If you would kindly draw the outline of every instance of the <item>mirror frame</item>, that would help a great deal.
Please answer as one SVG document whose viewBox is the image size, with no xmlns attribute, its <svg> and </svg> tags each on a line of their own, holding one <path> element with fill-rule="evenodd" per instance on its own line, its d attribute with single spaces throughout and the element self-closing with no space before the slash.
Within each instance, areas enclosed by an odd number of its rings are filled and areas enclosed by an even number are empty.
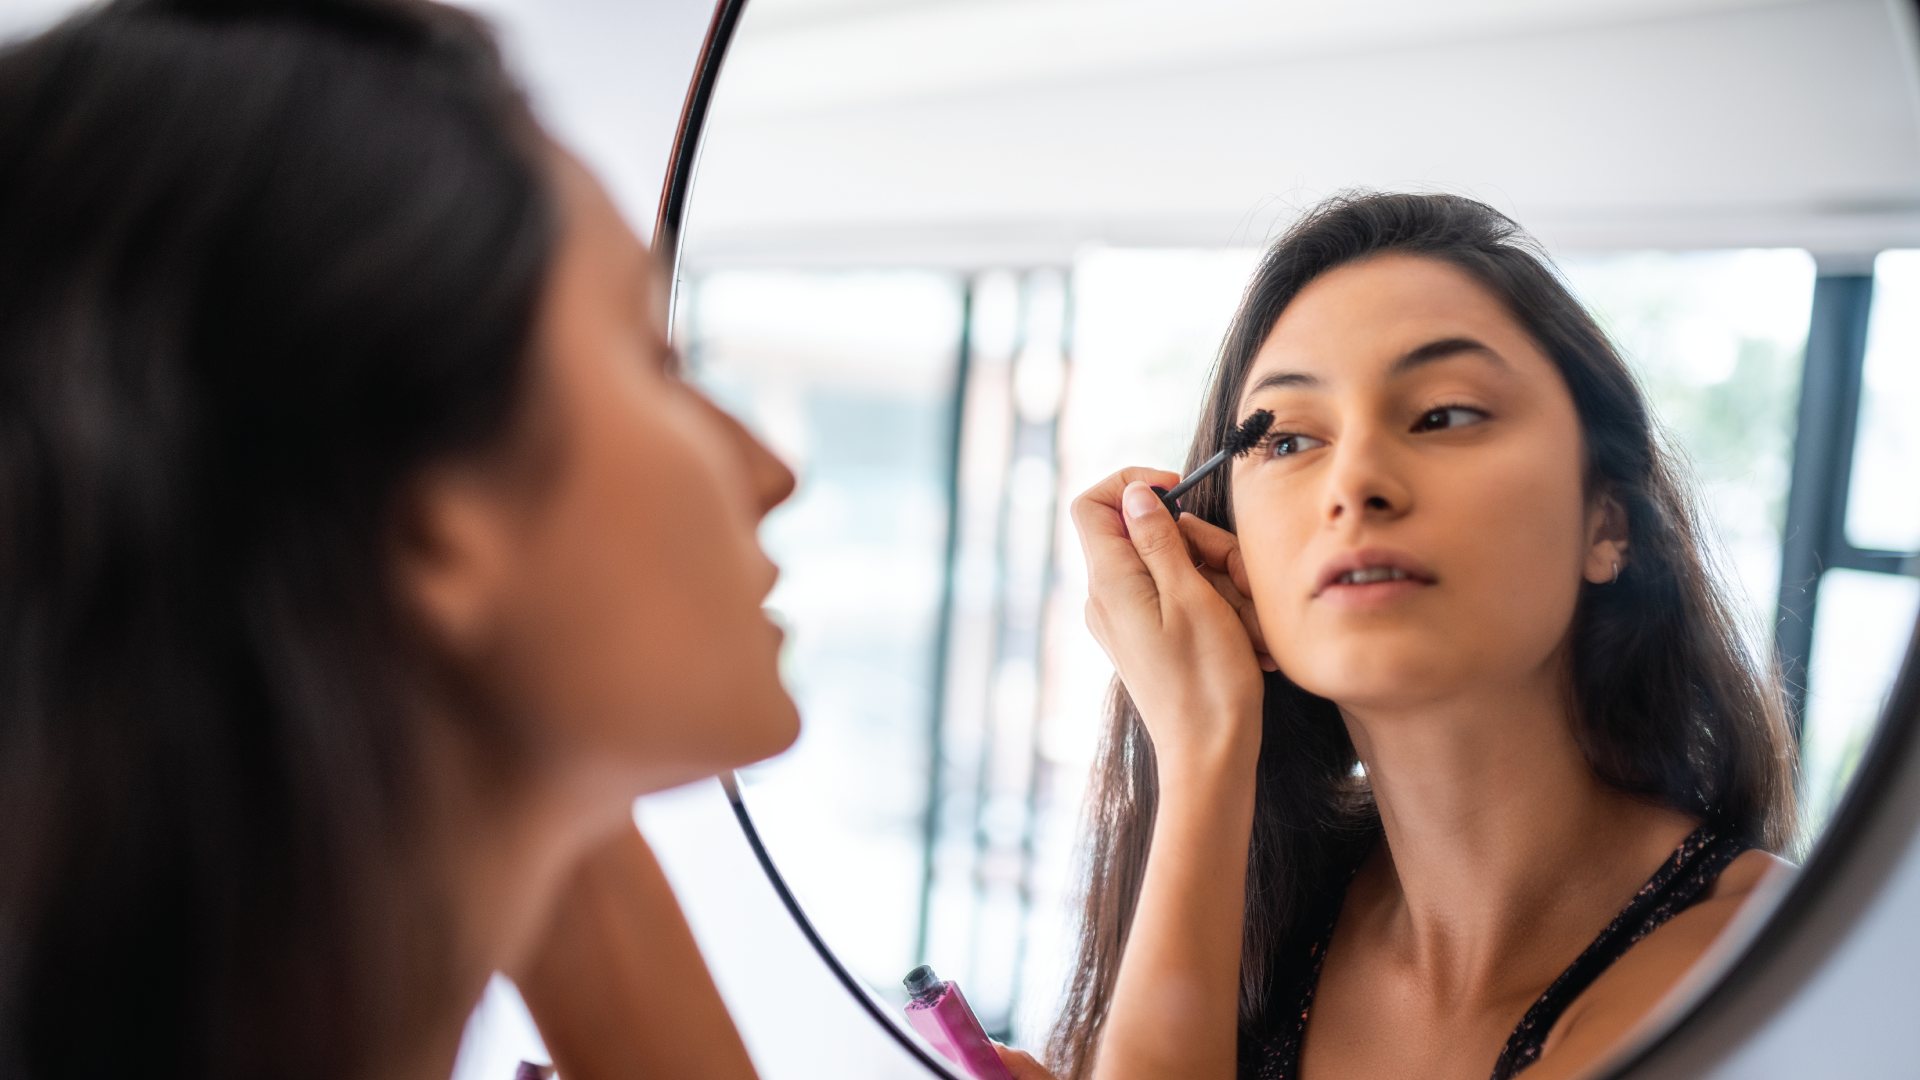
<svg viewBox="0 0 1920 1080">
<path fill-rule="evenodd" d="M 841 985 L 870 1018 L 933 1075 L 944 1080 L 969 1080 L 910 1035 L 895 1017 L 893 1007 L 879 999 L 840 960 L 805 913 L 761 839 L 741 795 L 737 777 L 729 771 L 719 778 L 735 817 L 760 867 L 786 910 L 808 942 Z M 722 0 L 723 4 L 745 0 Z"/>
<path fill-rule="evenodd" d="M 1887 706 L 1848 788 L 1801 871 L 1736 956 L 1726 959 L 1701 990 L 1662 1002 L 1637 1031 L 1584 1074 L 1596 1080 L 1680 1080 L 1703 1075 L 1737 1051 L 1788 1004 L 1849 935 L 1920 831 L 1920 636 L 1911 641 Z M 700 144 L 714 90 L 747 0 L 717 0 L 677 127 L 653 231 L 653 255 L 670 275 L 669 318 L 678 292 L 682 231 L 687 203 L 698 169 Z M 737 820 L 773 890 L 820 958 L 864 1011 L 933 1076 L 946 1080 L 966 1080 L 908 1034 L 889 1009 L 852 975 L 811 923 L 762 842 L 731 774 L 720 777 Z"/>
<path fill-rule="evenodd" d="M 669 276 L 666 302 L 667 332 L 671 340 L 671 321 L 679 292 L 681 245 L 686 204 L 697 172 L 701 139 L 715 86 L 747 0 L 718 0 L 700 50 L 676 131 L 653 228 L 651 249 L 655 262 Z M 872 994 L 833 951 L 809 919 L 766 848 L 743 801 L 736 777 L 730 771 L 718 777 L 733 813 L 761 869 L 790 917 L 833 976 L 868 1016 L 932 1076 L 945 1080 L 968 1080 L 913 1037 L 893 1015 L 895 1010 Z"/>
</svg>

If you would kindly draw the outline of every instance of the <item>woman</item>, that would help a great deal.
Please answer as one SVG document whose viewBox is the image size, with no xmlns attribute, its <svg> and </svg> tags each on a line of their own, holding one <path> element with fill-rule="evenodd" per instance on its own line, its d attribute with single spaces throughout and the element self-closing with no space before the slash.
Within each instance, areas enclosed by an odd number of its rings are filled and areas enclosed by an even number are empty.
<svg viewBox="0 0 1920 1080">
<path fill-rule="evenodd" d="M 649 259 L 590 176 L 543 137 L 477 21 L 420 0 L 119 0 L 0 52 L 0 778 L 0 1074 L 8 1076 L 446 1077 L 466 1016 L 494 969 L 517 976 L 569 1080 L 644 1073 L 749 1077 L 753 1071 L 629 812 L 633 797 L 777 753 L 796 736 L 796 714 L 775 673 L 779 635 L 759 610 L 774 577 L 754 530 L 793 479 L 763 448 L 682 381 L 653 314 Z"/>
<path fill-rule="evenodd" d="M 1085 493 L 1072 508 L 1090 567 L 1089 624 L 1118 669 L 1113 720 L 1095 788 L 1091 869 L 1079 968 L 1052 1048 L 1053 1066 L 1074 1080 L 1170 1077 L 1564 1077 L 1598 1057 L 1700 954 L 1792 837 L 1791 745 L 1769 675 L 1745 650 L 1701 557 L 1696 527 L 1628 369 L 1515 225 L 1483 204 L 1448 196 L 1384 195 L 1336 199 L 1309 214 L 1265 256 L 1225 343 L 1189 468 L 1256 409 L 1275 414 L 1265 443 L 1197 487 L 1177 523 L 1150 490 L 1176 475 L 1128 468 Z"/>
</svg>

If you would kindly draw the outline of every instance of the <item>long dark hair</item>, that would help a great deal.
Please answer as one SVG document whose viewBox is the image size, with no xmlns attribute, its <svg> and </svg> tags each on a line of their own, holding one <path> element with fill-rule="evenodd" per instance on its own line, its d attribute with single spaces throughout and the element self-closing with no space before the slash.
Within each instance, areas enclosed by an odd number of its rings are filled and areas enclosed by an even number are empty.
<svg viewBox="0 0 1920 1080">
<path fill-rule="evenodd" d="M 1553 361 L 1569 388 L 1583 427 L 1587 493 L 1611 496 L 1627 513 L 1632 563 L 1615 585 L 1583 587 L 1572 621 L 1572 698 L 1578 741 L 1593 771 L 1608 784 L 1715 824 L 1762 848 L 1781 850 L 1793 839 L 1793 745 L 1770 666 L 1749 653 L 1702 557 L 1699 525 L 1634 379 L 1609 342 L 1515 223 L 1482 203 L 1446 195 L 1371 194 L 1335 197 L 1306 214 L 1264 256 L 1225 338 L 1186 467 L 1193 469 L 1217 449 L 1235 425 L 1240 396 L 1253 360 L 1285 308 L 1309 282 L 1329 270 L 1390 251 L 1440 260 L 1465 271 L 1500 300 Z M 1272 1024 L 1277 992 L 1301 978 L 1307 943 L 1339 904 L 1348 874 L 1380 836 L 1379 819 L 1338 708 L 1277 674 L 1268 674 L 1247 877 L 1239 1018 L 1243 1038 L 1259 1035 Z M 1152 742 L 1123 686 L 1116 679 L 1087 811 L 1088 867 L 1078 964 L 1048 1052 L 1055 1069 L 1070 1080 L 1089 1076 L 1144 875 L 1158 794 Z M 1232 530 L 1231 469 L 1211 473 L 1183 502 L 1200 518 Z"/>
<path fill-rule="evenodd" d="M 457 10 L 409 0 L 119 0 L 0 50 L 0 1077 L 133 1075 L 352 1077 L 460 1004 L 443 890 L 421 849 L 424 650 L 394 597 L 389 567 L 397 509 L 423 466 L 503 439 L 528 379 L 530 333 L 554 244 L 555 216 L 536 128 L 485 27 Z"/>
</svg>

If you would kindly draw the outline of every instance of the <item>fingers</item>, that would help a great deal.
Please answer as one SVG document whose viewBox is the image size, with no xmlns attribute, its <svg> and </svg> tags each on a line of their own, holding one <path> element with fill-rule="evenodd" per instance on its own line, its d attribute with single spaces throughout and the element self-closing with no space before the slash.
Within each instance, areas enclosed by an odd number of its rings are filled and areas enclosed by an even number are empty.
<svg viewBox="0 0 1920 1080">
<path fill-rule="evenodd" d="M 1247 731 L 1257 733 L 1264 690 L 1261 658 L 1248 630 L 1251 606 L 1223 568 L 1218 584 L 1202 575 L 1206 559 L 1195 560 L 1184 531 L 1149 485 L 1177 478 L 1154 470 L 1132 469 L 1117 473 L 1076 500 L 1072 510 L 1088 559 L 1087 624 L 1127 687 L 1150 730 L 1162 765 L 1186 755 L 1248 745 Z M 1229 545 L 1213 534 L 1199 533 L 1216 547 L 1215 560 L 1230 565 Z"/>
<path fill-rule="evenodd" d="M 1144 481 L 1132 481 L 1123 491 L 1121 501 L 1131 544 L 1162 594 L 1174 591 L 1182 582 L 1192 581 L 1195 560 L 1188 550 L 1184 534 L 1155 492 Z"/>
<path fill-rule="evenodd" d="M 1226 573 L 1204 565 L 1197 569 L 1221 597 L 1233 607 L 1248 635 L 1262 670 L 1270 672 L 1279 670 L 1277 662 L 1273 660 L 1266 645 L 1254 601 L 1238 588 Z"/>
<path fill-rule="evenodd" d="M 1183 514 L 1177 521 L 1189 548 L 1202 564 L 1214 570 L 1226 573 L 1234 585 L 1242 594 L 1251 595 L 1251 589 L 1240 550 L 1239 539 L 1236 535 L 1191 514 Z"/>
<path fill-rule="evenodd" d="M 1251 590 L 1237 536 L 1187 513 L 1177 520 L 1188 548 L 1198 559 L 1202 574 L 1222 597 L 1235 609 L 1248 633 L 1263 670 L 1276 672 L 1279 668 L 1268 651 L 1251 596 Z"/>
<path fill-rule="evenodd" d="M 1228 604 L 1247 636 L 1260 669 L 1278 670 L 1264 643 L 1235 536 L 1188 514 L 1175 520 L 1149 485 L 1177 483 L 1175 474 L 1133 467 L 1112 475 L 1076 499 L 1071 509 L 1088 561 L 1090 587 L 1085 620 L 1094 637 L 1118 666 L 1115 635 L 1127 636 L 1126 627 L 1146 615 L 1147 624 L 1164 624 L 1173 611 L 1164 604 L 1169 597 L 1202 598 L 1195 572 Z"/>
<path fill-rule="evenodd" d="M 995 1042 L 993 1045 L 1002 1062 L 1016 1080 L 1057 1080 L 1048 1070 L 1030 1055 Z"/>
<path fill-rule="evenodd" d="M 1169 485 L 1179 482 L 1176 474 L 1144 468 L 1128 468 L 1111 475 L 1075 499 L 1071 505 L 1071 514 L 1087 558 L 1090 574 L 1097 583 L 1103 574 L 1137 573 L 1141 571 L 1121 506 L 1122 494 L 1129 484 L 1136 482 Z"/>
</svg>

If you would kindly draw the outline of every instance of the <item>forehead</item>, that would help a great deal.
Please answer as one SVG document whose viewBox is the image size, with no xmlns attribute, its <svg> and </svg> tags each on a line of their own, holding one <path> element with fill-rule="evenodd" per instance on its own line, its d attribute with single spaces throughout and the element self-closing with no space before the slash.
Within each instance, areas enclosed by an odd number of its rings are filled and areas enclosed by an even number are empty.
<svg viewBox="0 0 1920 1080">
<path fill-rule="evenodd" d="M 1493 293 L 1460 268 L 1436 259 L 1396 253 L 1377 256 L 1330 270 L 1309 283 L 1285 309 L 1256 356 L 1246 386 L 1276 368 L 1301 371 L 1323 382 L 1387 377 L 1394 361 L 1425 345 L 1447 339 L 1467 339 L 1482 343 L 1515 368 L 1531 368 L 1540 377 L 1557 374 L 1521 325 Z"/>
<path fill-rule="evenodd" d="M 628 283 L 645 280 L 652 270 L 647 251 L 614 204 L 599 180 L 568 152 L 555 146 L 549 158 L 562 220 L 561 245 L 601 264 L 604 270 L 622 275 Z"/>
<path fill-rule="evenodd" d="M 664 338 L 667 276 L 659 272 L 647 247 L 640 241 L 596 178 L 557 144 L 550 149 L 549 164 L 562 225 L 546 292 L 550 319 L 570 319 L 581 324 L 646 326 L 649 337 Z"/>
</svg>

